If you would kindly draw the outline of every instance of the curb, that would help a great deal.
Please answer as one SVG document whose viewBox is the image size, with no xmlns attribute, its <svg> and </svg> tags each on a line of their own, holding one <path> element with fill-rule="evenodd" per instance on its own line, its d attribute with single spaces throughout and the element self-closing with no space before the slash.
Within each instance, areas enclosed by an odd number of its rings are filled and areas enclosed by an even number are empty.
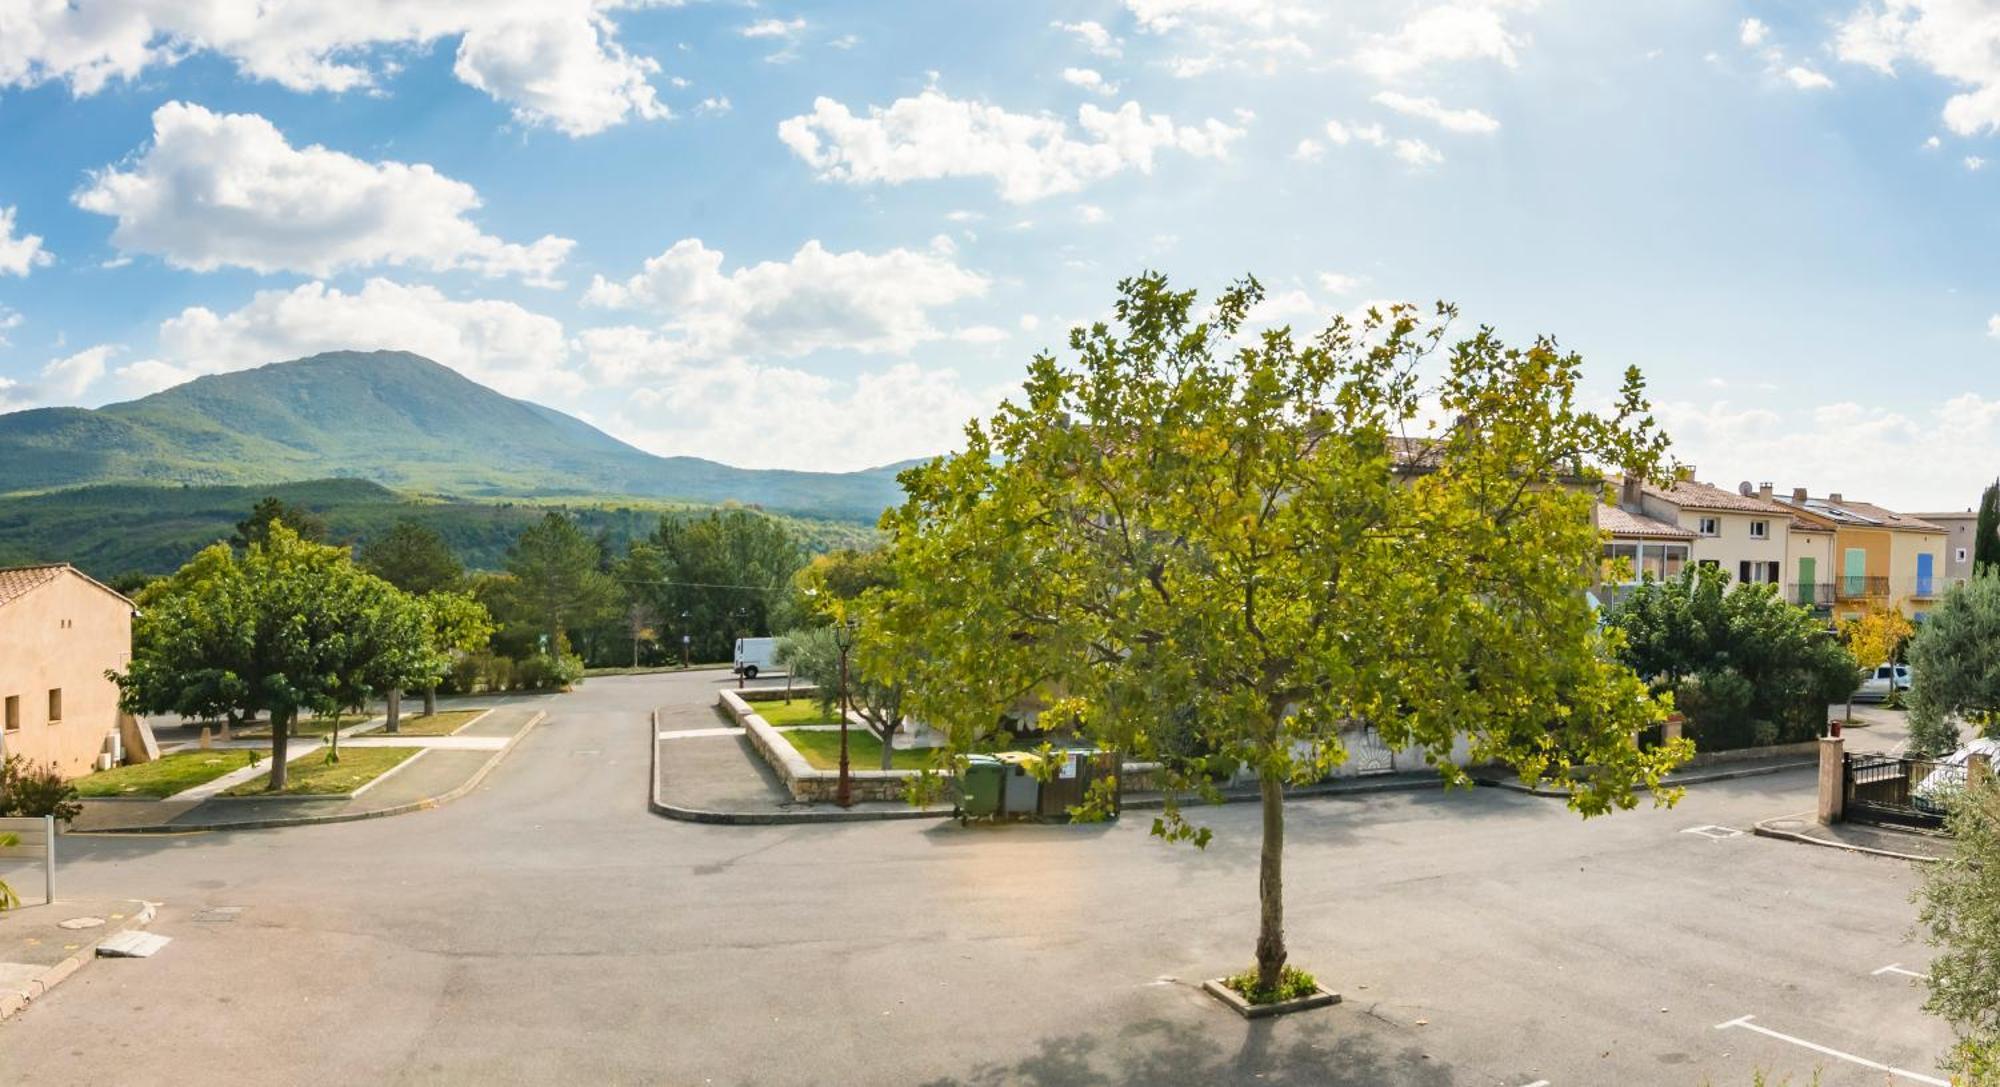
<svg viewBox="0 0 2000 1087">
<path fill-rule="evenodd" d="M 165 824 L 145 827 L 113 828 L 79 833 L 98 835 L 174 834 L 179 833 L 269 829 L 359 821 L 394 816 L 437 807 L 461 797 L 477 787 L 498 764 L 508 756 L 521 739 L 547 717 L 546 711 L 538 711 L 466 781 L 444 793 L 399 805 L 375 810 L 207 824 Z M 416 761 L 414 756 L 403 765 Z"/>
<path fill-rule="evenodd" d="M 1773 820 L 1763 820 L 1753 825 L 1752 834 L 1759 837 L 1788 841 L 1880 857 L 1930 864 L 1938 863 L 1939 858 L 1862 846 L 1798 832 L 1779 829 L 1769 825 Z M 1784 819 L 1800 818 L 1796 816 L 1777 817 Z"/>
<path fill-rule="evenodd" d="M 156 904 L 149 902 L 138 902 L 140 908 L 130 914 L 117 928 L 108 930 L 61 961 L 47 968 L 26 983 L 25 990 L 0 990 L 0 1023 L 10 1019 L 94 959 L 97 947 L 103 941 L 128 930 L 147 926 L 155 916 Z"/>
<path fill-rule="evenodd" d="M 660 793 L 658 721 L 658 712 L 656 708 L 648 717 L 649 757 L 649 785 L 648 808 L 654 814 L 679 821 L 716 825 L 789 825 L 819 823 L 845 823 L 940 818 L 949 818 L 954 812 L 950 809 L 915 809 L 880 811 L 854 811 L 850 810 L 749 812 L 721 811 L 683 807 L 666 802 Z"/>
<path fill-rule="evenodd" d="M 1771 775 L 1816 767 L 1818 763 L 1811 761 L 1798 761 L 1775 765 L 1682 775 L 1670 775 L 1661 783 L 1668 787 L 1696 785 L 1745 778 Z M 1567 800 L 1571 796 L 1569 792 L 1524 784 L 1513 778 L 1473 778 L 1477 785 L 1514 791 L 1534 796 Z"/>
</svg>

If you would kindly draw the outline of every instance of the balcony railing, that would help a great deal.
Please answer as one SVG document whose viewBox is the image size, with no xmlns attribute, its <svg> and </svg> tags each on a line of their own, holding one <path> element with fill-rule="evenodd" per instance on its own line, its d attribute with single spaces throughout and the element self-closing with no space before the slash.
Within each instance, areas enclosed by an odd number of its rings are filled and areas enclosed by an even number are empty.
<svg viewBox="0 0 2000 1087">
<path fill-rule="evenodd" d="M 1801 582 L 1785 585 L 1782 597 L 1790 604 L 1812 607 L 1829 607 L 1835 600 L 1834 586 L 1828 582 Z"/>
<path fill-rule="evenodd" d="M 1884 598 L 1889 595 L 1890 579 L 1884 576 L 1861 576 L 1839 575 L 1831 580 L 1838 600 L 1852 600 L 1878 598 Z"/>
</svg>

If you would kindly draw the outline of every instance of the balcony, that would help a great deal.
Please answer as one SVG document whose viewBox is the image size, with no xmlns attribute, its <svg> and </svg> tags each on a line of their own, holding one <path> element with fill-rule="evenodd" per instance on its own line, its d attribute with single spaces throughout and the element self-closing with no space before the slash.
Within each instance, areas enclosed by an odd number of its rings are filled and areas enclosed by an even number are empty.
<svg viewBox="0 0 2000 1087">
<path fill-rule="evenodd" d="M 1837 600 L 1846 601 L 1886 598 L 1889 594 L 1889 578 L 1882 576 L 1860 576 L 1840 575 L 1833 578 L 1831 582 Z"/>
<path fill-rule="evenodd" d="M 1834 585 L 1829 581 L 1792 583 L 1784 586 L 1782 596 L 1785 601 L 1795 605 L 1819 608 L 1831 607 L 1835 599 Z"/>
</svg>

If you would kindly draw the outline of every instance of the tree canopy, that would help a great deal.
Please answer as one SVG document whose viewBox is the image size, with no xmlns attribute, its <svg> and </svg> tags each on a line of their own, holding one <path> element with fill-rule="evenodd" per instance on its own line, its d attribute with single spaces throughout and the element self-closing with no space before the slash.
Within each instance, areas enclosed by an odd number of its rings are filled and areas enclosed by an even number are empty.
<svg viewBox="0 0 2000 1087">
<path fill-rule="evenodd" d="M 524 624 L 547 638 L 546 652 L 557 656 L 567 651 L 566 630 L 597 620 L 615 607 L 618 597 L 617 584 L 602 568 L 602 546 L 563 514 L 552 511 L 522 533 L 508 553 L 505 566 L 511 578 L 504 590 Z"/>
<path fill-rule="evenodd" d="M 1581 360 L 1547 340 L 1510 348 L 1487 328 L 1448 344 L 1452 308 L 1374 310 L 1356 326 L 1342 317 L 1303 341 L 1285 327 L 1252 333 L 1245 322 L 1263 289 L 1247 279 L 1207 308 L 1154 273 L 1122 282 L 1113 323 L 1073 330 L 1070 361 L 1037 356 L 1019 398 L 967 430 L 964 451 L 903 473 L 908 502 L 886 516 L 900 603 L 876 624 L 866 659 L 885 659 L 908 688 L 912 714 L 943 730 L 954 755 L 1006 739 L 1004 720 L 1027 713 L 1143 759 L 1181 725 L 1255 774 L 1264 804 L 1258 979 L 1274 987 L 1287 960 L 1282 928 L 1283 790 L 1319 778 L 1344 759 L 1353 728 L 1372 727 L 1390 747 L 1427 753 L 1448 782 L 1465 779 L 1450 757 L 1463 739 L 1475 760 L 1501 760 L 1570 789 L 1571 805 L 1588 815 L 1631 806 L 1684 756 L 1685 745 L 1643 752 L 1629 738 L 1665 713 L 1601 636 L 1586 594 L 1602 545 L 1590 515 L 1604 464 L 1652 471 L 1663 449 L 1634 370 L 1606 413 L 1580 408 Z M 1154 824 L 1156 834 L 1207 841 L 1176 806 Z M 1101 794 L 1078 814 L 1099 814 Z"/>
<path fill-rule="evenodd" d="M 779 658 L 792 673 L 815 683 L 821 705 L 833 708 L 841 681 L 840 641 L 850 644 L 846 683 L 849 705 L 882 740 L 881 769 L 893 768 L 892 738 L 903 722 L 905 695 L 898 663 L 883 656 L 895 643 L 877 639 L 874 653 L 864 662 L 853 648 L 855 639 L 894 605 L 895 569 L 886 550 L 861 551 L 846 549 L 818 556 L 799 571 L 795 579 L 801 608 L 811 625 L 793 629 L 779 643 Z"/>
<path fill-rule="evenodd" d="M 357 556 L 362 567 L 406 592 L 418 595 L 456 590 L 462 587 L 465 575 L 464 567 L 442 535 L 435 529 L 415 520 L 405 519 L 398 521 L 389 531 L 364 543 Z"/>
<path fill-rule="evenodd" d="M 1911 747 L 1922 754 L 1941 755 L 1957 749 L 1960 736 L 1959 718 L 1970 719 L 1988 735 L 2000 734 L 2000 567 L 1983 569 L 1970 581 L 1950 587 L 1909 644 L 1908 656 L 1914 682 L 1909 695 Z"/>
<path fill-rule="evenodd" d="M 1618 656 L 1659 693 L 1670 693 L 1691 724 L 1690 735 L 1702 750 L 1718 750 L 1806 740 L 1819 733 L 1827 706 L 1853 692 L 1857 674 L 1852 656 L 1807 609 L 1786 604 L 1771 585 L 1732 585 L 1728 574 L 1716 567 L 1695 566 L 1666 581 L 1646 580 L 1606 614 L 1605 623 L 1623 634 Z"/>
<path fill-rule="evenodd" d="M 267 496 L 258 501 L 245 519 L 237 523 L 229 543 L 239 551 L 267 541 L 273 524 L 283 524 L 301 539 L 310 542 L 324 542 L 328 535 L 328 527 L 324 519 L 303 507 L 291 504 L 275 496 Z"/>
<path fill-rule="evenodd" d="M 1984 488 L 1976 519 L 1972 560 L 1974 570 L 2000 569 L 2000 479 Z"/>
<path fill-rule="evenodd" d="M 1924 866 L 1923 883 L 1917 894 L 1920 928 L 1936 951 L 1925 976 L 1928 998 L 1924 1009 L 1947 1020 L 1957 1036 L 1957 1044 L 1945 1064 L 1967 1084 L 1989 1084 L 2000 1080 L 2000 1004 L 1993 995 L 2000 990 L 2000 786 L 1990 779 L 1965 791 L 1954 806 L 1947 825 L 1954 842 L 1951 853 L 1936 865 Z"/>
<path fill-rule="evenodd" d="M 797 618 L 788 610 L 793 577 L 804 562 L 804 550 L 797 536 L 782 523 L 756 512 L 740 509 L 663 517 L 655 532 L 645 541 L 635 541 L 620 568 L 620 576 L 667 633 L 690 635 L 696 659 L 727 660 L 736 637 L 768 635 L 793 625 Z"/>
</svg>

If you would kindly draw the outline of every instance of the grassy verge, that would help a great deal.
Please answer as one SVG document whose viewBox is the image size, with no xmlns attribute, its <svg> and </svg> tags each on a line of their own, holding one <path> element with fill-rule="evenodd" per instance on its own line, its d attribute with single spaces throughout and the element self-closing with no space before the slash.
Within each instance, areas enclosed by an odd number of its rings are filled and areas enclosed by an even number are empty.
<svg viewBox="0 0 2000 1087">
<path fill-rule="evenodd" d="M 442 736 L 449 735 L 488 711 L 484 709 L 444 710 L 432 715 L 406 715 L 401 718 L 397 735 L 426 736 Z M 387 735 L 385 722 L 366 733 L 372 737 Z"/>
<path fill-rule="evenodd" d="M 838 770 L 840 735 L 838 731 L 805 731 L 793 729 L 782 734 L 815 769 Z M 848 729 L 850 769 L 871 770 L 880 768 L 881 742 L 864 727 L 855 726 Z M 921 770 L 931 765 L 933 753 L 927 750 L 895 750 L 891 767 L 898 770 Z"/>
<path fill-rule="evenodd" d="M 288 765 L 287 786 L 281 793 L 270 793 L 268 775 L 255 778 L 226 790 L 224 796 L 339 794 L 351 793 L 421 752 L 422 748 L 408 747 L 382 748 L 368 747 L 343 749 L 338 763 L 327 765 L 323 748 L 292 759 Z"/>
<path fill-rule="evenodd" d="M 126 796 L 163 798 L 212 780 L 248 764 L 250 752 L 241 750 L 187 751 L 168 755 L 150 763 L 118 767 L 77 778 L 73 783 L 82 797 L 111 797 Z"/>
<path fill-rule="evenodd" d="M 333 732 L 336 727 L 346 728 L 368 721 L 374 714 L 350 713 L 337 718 L 325 717 L 304 718 L 295 722 L 293 736 L 323 738 Z M 249 739 L 268 738 L 272 735 L 269 721 L 264 721 L 254 726 L 232 730 L 232 739 Z"/>
<path fill-rule="evenodd" d="M 680 672 L 690 670 L 704 670 L 730 667 L 731 661 L 704 662 L 695 660 L 687 669 L 678 664 L 658 666 L 642 666 L 637 668 L 620 666 L 587 668 L 584 674 L 586 678 L 604 676 L 648 675 Z"/>
<path fill-rule="evenodd" d="M 774 727 L 814 724 L 839 724 L 838 714 L 823 711 L 815 700 L 805 697 L 798 697 L 789 702 L 779 701 L 757 701 L 749 703 L 752 711 L 763 717 L 766 722 Z"/>
</svg>

